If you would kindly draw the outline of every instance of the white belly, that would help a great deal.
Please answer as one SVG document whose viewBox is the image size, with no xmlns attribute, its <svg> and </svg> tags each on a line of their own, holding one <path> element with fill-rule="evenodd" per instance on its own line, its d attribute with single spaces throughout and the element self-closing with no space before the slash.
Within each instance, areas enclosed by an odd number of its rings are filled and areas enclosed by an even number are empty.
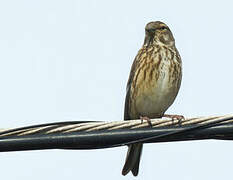
<svg viewBox="0 0 233 180">
<path fill-rule="evenodd" d="M 144 87 L 142 92 L 138 94 L 138 96 L 136 102 L 136 108 L 139 116 L 146 116 L 150 118 L 161 117 L 164 113 L 174 101 L 179 89 L 179 87 L 177 87 L 178 82 L 177 84 L 178 79 L 174 81 L 169 80 L 170 75 L 169 72 L 169 65 L 165 65 L 161 70 L 159 73 L 160 73 L 159 78 L 155 82 L 151 82 L 152 85 L 148 86 L 147 82 L 142 83 Z"/>
</svg>

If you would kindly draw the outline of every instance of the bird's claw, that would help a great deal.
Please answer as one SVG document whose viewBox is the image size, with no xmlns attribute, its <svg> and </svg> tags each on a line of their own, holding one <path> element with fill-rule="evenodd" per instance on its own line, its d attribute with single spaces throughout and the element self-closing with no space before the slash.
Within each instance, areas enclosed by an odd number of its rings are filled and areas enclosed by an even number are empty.
<svg viewBox="0 0 233 180">
<path fill-rule="evenodd" d="M 146 116 L 140 116 L 141 122 L 142 124 L 144 119 L 145 120 L 148 122 L 149 126 L 153 127 L 152 126 L 151 119 Z"/>
<path fill-rule="evenodd" d="M 182 120 L 183 120 L 186 118 L 182 115 L 174 115 L 164 114 L 163 117 L 167 117 L 172 119 L 174 122 L 174 120 L 178 120 L 178 124 L 181 125 Z"/>
</svg>

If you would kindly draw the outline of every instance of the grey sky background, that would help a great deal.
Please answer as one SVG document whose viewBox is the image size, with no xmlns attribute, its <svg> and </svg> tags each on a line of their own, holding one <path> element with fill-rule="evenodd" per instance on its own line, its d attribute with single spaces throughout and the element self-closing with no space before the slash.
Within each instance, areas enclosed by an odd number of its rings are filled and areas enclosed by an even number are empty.
<svg viewBox="0 0 233 180">
<path fill-rule="evenodd" d="M 6 128 L 58 121 L 73 120 L 103 120 L 110 121 L 123 119 L 123 111 L 126 85 L 131 65 L 136 54 L 143 42 L 145 24 L 151 21 L 159 20 L 164 22 L 170 27 L 176 40 L 176 45 L 181 55 L 183 62 L 183 77 L 182 86 L 174 104 L 169 109 L 167 113 L 182 114 L 187 117 L 209 115 L 220 115 L 233 113 L 232 107 L 233 97 L 232 70 L 233 14 L 231 1 L 152 1 L 89 1 L 68 1 L 43 0 L 39 1 L 14 0 L 10 1 L 0 1 L 0 114 L 1 128 Z M 0 153 L 0 159 L 1 179 L 122 179 L 133 179 L 131 174 L 125 177 L 120 174 L 125 158 L 127 147 L 120 147 L 111 149 L 84 151 L 53 150 L 20 152 Z M 145 145 L 143 152 L 139 175 L 136 179 L 177 179 L 181 180 L 194 179 L 228 179 L 232 178 L 233 143 L 226 141 L 207 140 L 205 141 L 177 142 Z"/>
</svg>

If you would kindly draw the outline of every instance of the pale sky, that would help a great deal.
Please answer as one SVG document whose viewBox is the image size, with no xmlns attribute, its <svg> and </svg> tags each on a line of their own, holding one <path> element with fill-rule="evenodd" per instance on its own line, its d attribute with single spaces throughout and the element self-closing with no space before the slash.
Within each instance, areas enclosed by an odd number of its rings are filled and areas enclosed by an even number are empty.
<svg viewBox="0 0 233 180">
<path fill-rule="evenodd" d="M 131 65 L 137 52 L 142 45 L 144 37 L 144 27 L 148 22 L 159 20 L 164 22 L 170 27 L 176 40 L 176 44 L 183 61 L 183 77 L 181 89 L 175 102 L 166 113 L 182 114 L 187 117 L 211 115 L 221 115 L 233 113 L 232 107 L 233 97 L 232 71 L 233 63 L 232 53 L 233 31 L 233 14 L 231 1 L 170 1 L 166 0 L 160 1 L 105 1 L 68 1 L 42 0 L 38 1 L 22 0 L 0 1 L 0 128 L 7 128 L 60 121 L 73 120 L 103 120 L 107 121 L 122 120 L 126 85 Z M 1 179 L 33 179 L 37 180 L 46 179 L 75 179 L 108 179 L 117 180 L 134 178 L 131 174 L 124 177 L 120 173 L 125 160 L 127 147 L 109 149 L 95 150 L 49 150 L 0 153 L 1 165 Z M 178 142 L 154 144 L 148 144 L 144 146 L 138 179 L 174 179 L 181 180 L 208 179 L 215 180 L 232 178 L 233 150 L 233 143 L 229 141 L 206 140 L 204 141 Z"/>
</svg>

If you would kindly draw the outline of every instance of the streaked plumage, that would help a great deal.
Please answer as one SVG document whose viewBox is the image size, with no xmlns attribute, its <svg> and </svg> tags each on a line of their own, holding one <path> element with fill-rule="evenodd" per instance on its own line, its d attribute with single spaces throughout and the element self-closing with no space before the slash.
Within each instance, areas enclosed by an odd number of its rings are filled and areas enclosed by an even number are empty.
<svg viewBox="0 0 233 180">
<path fill-rule="evenodd" d="M 132 65 L 127 87 L 127 92 L 125 102 L 124 120 L 139 119 L 141 115 L 150 118 L 155 118 L 162 117 L 166 111 L 174 101 L 180 87 L 182 74 L 181 59 L 179 54 L 175 46 L 175 41 L 169 28 L 162 22 L 157 21 L 155 22 L 151 22 L 146 25 L 146 34 L 143 46 L 139 51 Z M 126 175 L 130 171 L 132 171 L 133 175 L 137 176 L 140 162 L 140 157 L 142 150 L 142 144 L 134 144 L 129 146 L 125 164 L 121 174 Z"/>
</svg>

